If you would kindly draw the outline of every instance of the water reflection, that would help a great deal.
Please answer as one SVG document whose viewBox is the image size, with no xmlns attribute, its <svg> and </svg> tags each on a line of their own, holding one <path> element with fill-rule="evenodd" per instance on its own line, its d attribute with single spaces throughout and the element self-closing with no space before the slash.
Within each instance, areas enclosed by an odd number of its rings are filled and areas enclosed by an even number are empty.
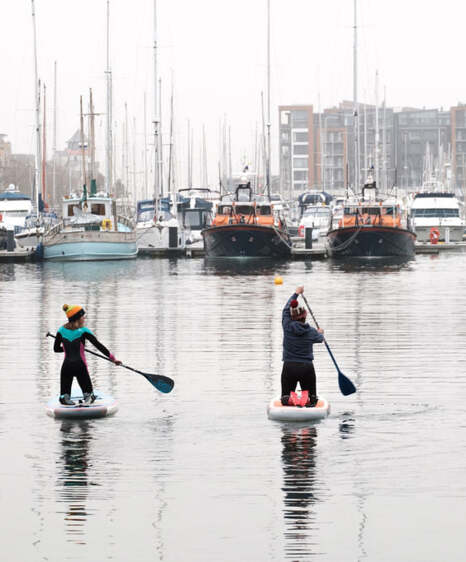
<svg viewBox="0 0 466 562">
<path fill-rule="evenodd" d="M 91 429 L 91 422 L 84 420 L 79 421 L 65 420 L 60 424 L 62 452 L 59 463 L 61 464 L 58 478 L 59 488 L 59 501 L 64 502 L 66 506 L 64 513 L 65 526 L 68 540 L 76 544 L 85 544 L 85 525 L 88 514 L 86 508 L 86 504 L 88 497 L 89 478 L 88 474 L 89 464 L 89 448 L 92 440 Z"/>
<path fill-rule="evenodd" d="M 343 414 L 343 419 L 340 423 L 339 426 L 340 435 L 341 439 L 347 439 L 352 437 L 355 430 L 355 420 L 351 414 Z"/>
<path fill-rule="evenodd" d="M 401 269 L 409 269 L 415 260 L 415 258 L 398 257 L 377 258 L 345 258 L 344 260 L 335 258 L 331 259 L 331 266 L 333 270 L 339 270 L 347 272 L 359 272 L 364 270 L 377 271 L 395 271 Z"/>
<path fill-rule="evenodd" d="M 232 275 L 242 275 L 246 274 L 251 275 L 273 274 L 275 272 L 283 273 L 289 269 L 290 265 L 286 260 L 281 260 L 265 258 L 204 258 L 204 271 L 207 273 L 214 273 Z"/>
<path fill-rule="evenodd" d="M 315 493 L 316 465 L 315 450 L 317 439 L 317 428 L 313 426 L 298 428 L 292 428 L 284 426 L 282 432 L 282 452 L 284 507 L 283 511 L 285 527 L 285 556 L 294 560 L 300 560 L 313 554 L 312 531 L 317 530 L 313 517 L 312 505 L 318 501 Z"/>
<path fill-rule="evenodd" d="M 5 263 L 0 265 L 0 281 L 14 281 L 15 279 L 15 264 L 13 263 Z"/>
<path fill-rule="evenodd" d="M 57 279 L 74 282 L 85 282 L 94 283 L 113 280 L 122 278 L 126 278 L 134 273 L 138 267 L 137 260 L 111 260 L 102 262 L 97 261 L 79 262 L 53 262 L 47 261 L 40 265 L 46 274 L 51 277 Z"/>
</svg>

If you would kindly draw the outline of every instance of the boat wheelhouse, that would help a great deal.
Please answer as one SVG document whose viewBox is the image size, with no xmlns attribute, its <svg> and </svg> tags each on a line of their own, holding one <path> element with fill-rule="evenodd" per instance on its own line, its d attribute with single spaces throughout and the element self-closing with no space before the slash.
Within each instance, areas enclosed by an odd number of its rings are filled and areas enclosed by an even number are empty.
<svg viewBox="0 0 466 562">
<path fill-rule="evenodd" d="M 260 196 L 253 197 L 251 185 L 247 182 L 239 185 L 233 196 L 231 194 L 223 197 L 218 205 L 216 214 L 210 227 L 205 228 L 202 233 L 206 255 L 210 257 L 245 257 L 284 258 L 291 255 L 291 242 L 284 219 L 273 210 L 273 204 L 268 198 Z"/>
</svg>

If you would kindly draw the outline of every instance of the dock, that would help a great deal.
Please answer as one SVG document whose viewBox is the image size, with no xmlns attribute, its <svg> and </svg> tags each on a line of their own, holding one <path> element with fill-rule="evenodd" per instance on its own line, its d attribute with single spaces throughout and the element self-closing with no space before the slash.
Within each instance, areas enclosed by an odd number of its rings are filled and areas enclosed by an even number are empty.
<svg viewBox="0 0 466 562">
<path fill-rule="evenodd" d="M 147 258 L 201 258 L 205 257 L 205 252 L 202 245 L 172 248 L 158 247 L 151 247 L 139 248 L 138 253 L 138 257 Z M 329 255 L 325 242 L 320 240 L 314 242 L 311 248 L 305 248 L 303 238 L 294 237 L 293 240 L 293 247 L 291 253 L 291 260 L 323 260 L 328 259 Z M 440 242 L 436 244 L 424 243 L 415 243 L 415 255 L 435 255 L 445 251 L 464 251 L 466 248 L 466 241 L 451 243 Z M 4 250 L 0 250 L 0 263 L 23 263 L 38 260 L 34 249 L 17 247 L 12 251 Z"/>
<path fill-rule="evenodd" d="M 33 261 L 35 258 L 35 249 L 27 248 L 22 248 L 18 247 L 11 251 L 5 250 L 0 250 L 0 263 L 21 263 Z"/>
</svg>

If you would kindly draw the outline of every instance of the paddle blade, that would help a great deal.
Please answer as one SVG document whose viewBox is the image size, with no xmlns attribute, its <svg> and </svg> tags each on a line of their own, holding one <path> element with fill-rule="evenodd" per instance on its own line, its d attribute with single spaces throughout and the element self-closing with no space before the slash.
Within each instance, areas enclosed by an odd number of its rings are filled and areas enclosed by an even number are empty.
<svg viewBox="0 0 466 562">
<path fill-rule="evenodd" d="M 174 386 L 174 382 L 171 378 L 161 375 L 156 375 L 141 373 L 156 389 L 163 393 L 167 393 L 171 392 Z"/>
<path fill-rule="evenodd" d="M 345 376 L 341 371 L 338 371 L 338 382 L 341 393 L 346 396 L 356 392 L 356 388 L 350 379 Z"/>
</svg>

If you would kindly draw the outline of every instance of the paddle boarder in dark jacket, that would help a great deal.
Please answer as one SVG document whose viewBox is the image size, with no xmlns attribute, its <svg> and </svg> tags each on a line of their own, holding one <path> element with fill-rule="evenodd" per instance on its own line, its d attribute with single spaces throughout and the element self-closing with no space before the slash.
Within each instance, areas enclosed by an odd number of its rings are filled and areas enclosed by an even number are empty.
<svg viewBox="0 0 466 562">
<path fill-rule="evenodd" d="M 299 306 L 298 297 L 304 290 L 303 286 L 297 288 L 295 292 L 288 300 L 282 312 L 283 340 L 283 367 L 281 376 L 282 400 L 283 405 L 295 405 L 290 403 L 290 394 L 294 392 L 299 381 L 305 403 L 299 403 L 303 406 L 313 406 L 317 403 L 316 382 L 316 377 L 313 362 L 313 344 L 324 342 L 324 331 L 310 326 L 306 321 L 307 314 L 305 309 Z"/>
<path fill-rule="evenodd" d="M 117 365 L 122 364 L 108 350 L 104 345 L 100 343 L 94 335 L 91 330 L 84 326 L 84 321 L 85 311 L 80 305 L 65 305 L 63 307 L 68 319 L 67 325 L 61 326 L 57 332 L 54 344 L 54 351 L 58 353 L 64 352 L 65 356 L 61 370 L 60 385 L 60 403 L 67 405 L 76 405 L 70 398 L 73 379 L 75 376 L 83 393 L 83 402 L 88 405 L 95 400 L 92 383 L 89 374 L 85 354 L 85 344 L 86 340 L 90 341 L 97 349 Z"/>
</svg>

